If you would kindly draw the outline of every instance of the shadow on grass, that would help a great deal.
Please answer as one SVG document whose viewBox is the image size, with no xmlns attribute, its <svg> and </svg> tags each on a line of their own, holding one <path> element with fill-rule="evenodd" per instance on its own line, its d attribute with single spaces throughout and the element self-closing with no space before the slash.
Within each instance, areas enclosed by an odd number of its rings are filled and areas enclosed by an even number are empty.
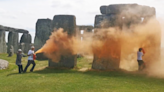
<svg viewBox="0 0 164 92">
<path fill-rule="evenodd" d="M 32 72 L 27 72 L 25 73 L 13 73 L 7 74 L 7 76 L 18 75 L 30 73 Z"/>
<path fill-rule="evenodd" d="M 144 77 L 145 75 L 141 73 L 135 72 L 130 72 L 122 70 L 118 70 L 104 71 L 96 70 L 92 70 L 82 71 L 84 72 L 80 71 L 79 71 L 75 69 L 60 69 L 48 68 L 49 67 L 45 68 L 42 70 L 34 71 L 34 73 L 43 74 L 48 74 L 55 73 L 53 74 L 62 73 L 72 73 L 83 74 L 91 76 L 95 76 L 108 77 L 131 77 L 131 76 L 136 77 L 139 76 L 137 77 L 141 76 L 139 77 Z"/>
<path fill-rule="evenodd" d="M 41 74 L 58 74 L 62 73 L 61 74 L 63 73 L 68 74 L 66 73 L 71 74 L 78 74 L 92 76 L 106 77 L 110 77 L 123 78 L 133 78 L 131 79 L 142 77 L 142 78 L 146 78 L 146 75 L 144 73 L 138 72 L 130 72 L 123 70 L 117 70 L 105 71 L 95 70 L 79 71 L 76 69 L 60 69 L 52 68 L 46 67 L 48 68 L 45 68 L 41 70 L 37 70 L 32 73 Z M 21 75 L 18 73 L 10 73 L 12 74 L 8 74 L 7 76 L 16 75 Z M 30 73 L 32 72 L 27 72 L 25 73 L 20 73 L 23 74 Z"/>
</svg>

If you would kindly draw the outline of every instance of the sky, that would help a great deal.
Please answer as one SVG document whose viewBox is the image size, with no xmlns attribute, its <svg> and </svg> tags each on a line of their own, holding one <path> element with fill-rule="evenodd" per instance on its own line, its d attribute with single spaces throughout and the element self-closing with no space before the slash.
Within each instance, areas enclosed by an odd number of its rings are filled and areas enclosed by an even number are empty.
<svg viewBox="0 0 164 92">
<path fill-rule="evenodd" d="M 36 21 L 39 19 L 47 19 L 45 18 L 53 19 L 54 14 L 55 15 L 62 14 L 66 14 L 75 15 L 76 17 L 76 21 L 77 25 L 93 25 L 94 23 L 95 15 L 101 14 L 100 13 L 100 9 L 99 9 L 101 5 L 119 4 L 122 3 L 127 4 L 136 3 L 142 5 L 146 5 L 157 8 L 156 9 L 156 14 L 158 19 L 164 19 L 164 10 L 163 12 L 164 4 L 164 0 L 0 0 L 0 25 L 2 25 L 17 28 L 25 29 L 29 31 L 32 36 L 32 42 L 34 41 L 35 33 L 35 29 Z M 21 36 L 23 34 L 20 34 L 20 38 Z"/>
</svg>

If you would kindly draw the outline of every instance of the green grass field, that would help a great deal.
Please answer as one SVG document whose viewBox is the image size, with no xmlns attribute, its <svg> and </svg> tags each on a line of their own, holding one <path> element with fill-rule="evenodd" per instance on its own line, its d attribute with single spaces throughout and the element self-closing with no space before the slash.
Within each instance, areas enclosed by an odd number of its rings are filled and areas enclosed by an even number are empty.
<svg viewBox="0 0 164 92">
<path fill-rule="evenodd" d="M 90 68 L 91 66 L 91 60 L 86 58 L 82 58 L 78 59 L 77 66 L 77 68 L 72 70 L 54 69 L 46 68 L 48 64 L 48 61 L 36 61 L 36 67 L 34 71 L 35 72 L 29 73 L 29 69 L 27 73 L 19 74 L 18 73 L 18 69 L 16 65 L 15 64 L 15 56 L 7 58 L 7 54 L 0 54 L 0 59 L 3 59 L 9 61 L 9 68 L 5 70 L 0 70 L 0 92 L 164 92 L 164 79 L 154 78 L 150 77 L 146 77 L 146 75 L 138 73 L 118 71 L 88 71 L 79 71 L 79 69 L 84 68 Z M 24 68 L 27 62 L 27 58 L 23 58 L 23 66 Z M 30 69 L 31 67 L 27 68 Z"/>
</svg>

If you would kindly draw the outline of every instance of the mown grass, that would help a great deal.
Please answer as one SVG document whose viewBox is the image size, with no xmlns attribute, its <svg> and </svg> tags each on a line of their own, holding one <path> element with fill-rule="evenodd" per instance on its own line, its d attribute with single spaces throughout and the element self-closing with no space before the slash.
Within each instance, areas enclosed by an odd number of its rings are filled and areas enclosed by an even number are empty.
<svg viewBox="0 0 164 92">
<path fill-rule="evenodd" d="M 36 67 L 34 71 L 35 72 L 29 73 L 29 72 L 22 74 L 17 74 L 18 70 L 16 65 L 15 64 L 15 56 L 11 57 L 7 57 L 7 54 L 0 54 L 0 59 L 4 59 L 9 61 L 10 64 L 8 69 L 4 70 L 0 70 L 0 92 L 164 92 L 164 79 L 153 78 L 151 77 L 146 77 L 145 75 L 137 73 L 132 73 L 120 71 L 88 71 L 82 72 L 78 71 L 78 69 L 67 70 L 59 69 L 54 69 L 46 68 L 49 62 L 45 61 L 36 61 Z M 79 59 L 78 60 L 77 67 L 79 68 L 83 68 L 83 67 L 87 68 L 91 67 L 91 63 L 86 61 L 89 60 L 85 58 L 81 58 Z M 23 58 L 23 66 L 25 66 L 27 62 L 27 58 Z M 30 66 L 29 69 L 31 68 Z"/>
</svg>

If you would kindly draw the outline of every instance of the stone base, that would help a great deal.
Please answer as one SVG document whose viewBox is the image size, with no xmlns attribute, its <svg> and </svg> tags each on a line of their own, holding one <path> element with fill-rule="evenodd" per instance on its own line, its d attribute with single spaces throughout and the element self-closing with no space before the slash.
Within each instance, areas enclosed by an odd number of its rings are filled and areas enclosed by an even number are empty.
<svg viewBox="0 0 164 92">
<path fill-rule="evenodd" d="M 74 55 L 72 56 L 61 56 L 61 60 L 58 62 L 54 62 L 51 60 L 49 60 L 49 67 L 58 68 L 74 68 L 76 65 L 77 60 L 76 57 L 78 56 Z"/>
<path fill-rule="evenodd" d="M 40 60 L 48 60 L 48 58 L 43 54 L 45 53 L 40 53 L 36 54 L 37 58 L 35 59 Z"/>
<path fill-rule="evenodd" d="M 94 56 L 93 64 L 92 65 L 92 69 L 105 70 L 118 69 L 119 69 L 120 59 L 121 58 L 114 58 L 110 57 L 106 58 L 99 58 L 96 56 Z"/>
</svg>

